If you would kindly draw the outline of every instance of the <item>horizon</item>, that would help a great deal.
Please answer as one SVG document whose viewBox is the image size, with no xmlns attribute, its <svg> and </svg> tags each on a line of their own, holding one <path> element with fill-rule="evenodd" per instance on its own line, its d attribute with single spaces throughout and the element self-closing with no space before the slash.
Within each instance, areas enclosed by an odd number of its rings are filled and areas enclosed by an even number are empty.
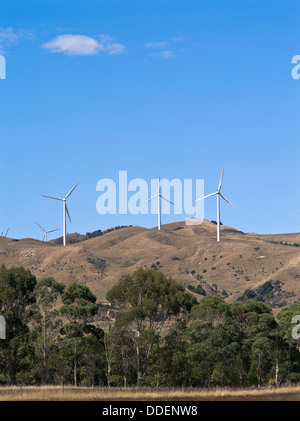
<svg viewBox="0 0 300 421">
<path fill-rule="evenodd" d="M 99 230 L 104 233 L 108 230 L 113 230 L 116 228 L 120 229 L 132 227 L 139 228 L 143 228 L 149 230 L 153 230 L 158 227 L 156 225 L 148 227 L 140 225 L 115 225 L 117 226 L 112 226 L 105 229 L 104 230 L 98 229 L 90 231 L 80 232 L 75 231 L 73 232 L 67 232 L 67 237 L 75 234 L 84 236 L 89 233 L 92 233 Z M 300 231 L 290 232 L 265 233 L 253 231 L 249 232 L 239 230 L 236 228 L 223 223 L 221 222 L 221 231 L 223 225 L 228 226 L 228 227 L 241 232 L 244 234 L 255 234 L 263 236 L 266 235 L 282 235 L 299 234 Z M 0 237 L 6 238 L 14 240 L 14 239 L 19 240 L 24 240 L 28 239 L 35 240 L 43 242 L 49 242 L 58 240 L 63 238 L 63 234 L 58 236 L 59 237 L 49 238 L 46 241 L 40 238 L 34 237 L 18 237 L 20 238 L 12 237 L 8 236 L 10 235 L 5 236 L 3 232 L 1 232 Z M 171 222 L 161 224 L 162 232 L 164 226 L 172 224 L 180 223 L 184 223 L 186 220 L 179 220 Z M 211 220 L 204 218 L 204 221 L 216 224 L 216 220 L 213 219 Z M 199 218 L 190 217 L 193 219 L 197 219 Z M 185 226 L 193 226 L 192 224 Z M 67 245 L 71 245 L 68 242 Z M 43 235 L 41 233 L 41 238 Z M 216 231 L 217 234 L 217 228 Z"/>
</svg>

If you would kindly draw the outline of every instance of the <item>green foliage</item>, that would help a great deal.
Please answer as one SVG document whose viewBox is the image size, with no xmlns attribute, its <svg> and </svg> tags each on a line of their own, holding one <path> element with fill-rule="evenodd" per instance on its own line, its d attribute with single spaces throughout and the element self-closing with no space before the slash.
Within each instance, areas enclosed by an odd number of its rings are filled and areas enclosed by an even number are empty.
<svg viewBox="0 0 300 421">
<path fill-rule="evenodd" d="M 294 294 L 282 290 L 282 286 L 283 284 L 279 281 L 275 281 L 270 280 L 265 283 L 254 290 L 250 289 L 245 290 L 243 294 L 238 299 L 238 301 L 245 301 L 249 299 L 255 299 L 253 300 L 264 302 L 271 305 L 273 307 L 282 307 L 286 305 L 284 298 L 288 298 Z"/>
<path fill-rule="evenodd" d="M 107 266 L 107 265 L 105 260 L 100 258 L 89 258 L 88 256 L 87 261 L 87 262 L 92 264 L 93 265 L 102 272 L 103 274 L 105 270 Z"/>
<path fill-rule="evenodd" d="M 101 236 L 103 235 L 103 231 L 101 230 L 97 230 L 92 232 L 88 232 L 86 233 L 86 237 L 85 239 L 95 238 L 96 237 Z"/>
<path fill-rule="evenodd" d="M 73 349 L 73 363 L 74 385 L 77 386 L 78 378 L 78 372 L 79 364 L 82 364 L 83 355 L 81 350 L 88 334 L 96 334 L 95 327 L 87 323 L 90 318 L 98 313 L 98 307 L 96 304 L 96 297 L 87 286 L 73 282 L 68 287 L 62 296 L 63 305 L 60 310 L 62 315 L 66 317 L 70 322 L 64 325 L 60 332 L 66 337 L 62 340 L 64 346 L 66 344 L 69 348 Z M 100 330 L 98 334 L 100 335 L 102 330 Z"/>
<path fill-rule="evenodd" d="M 221 294 L 222 294 L 223 297 L 226 298 L 229 296 L 226 290 L 224 289 L 223 289 Z"/>
<path fill-rule="evenodd" d="M 31 354 L 33 351 L 29 341 L 30 334 L 29 329 L 28 322 L 30 314 L 28 313 L 29 308 L 35 301 L 34 289 L 36 284 L 36 278 L 30 271 L 26 270 L 22 267 L 8 269 L 3 265 L 0 270 L 0 314 L 6 319 L 6 340 L 0 340 L 0 366 L 2 366 L 2 372 L 8 376 L 10 383 L 15 384 L 19 373 L 26 370 L 28 366 L 27 354 Z"/>
<path fill-rule="evenodd" d="M 99 309 L 95 295 L 84 285 L 72 283 L 66 288 L 52 278 L 45 278 L 37 282 L 34 276 L 23 268 L 6 269 L 3 265 L 0 271 L 0 313 L 6 317 L 8 340 L 0 340 L 0 382 L 6 384 L 62 384 L 112 386 L 147 385 L 153 387 L 165 387 L 198 386 L 202 387 L 279 386 L 285 382 L 296 383 L 300 378 L 300 341 L 292 338 L 291 332 L 295 325 L 291 323 L 293 316 L 300 314 L 300 303 L 295 303 L 280 309 L 276 321 L 271 308 L 266 302 L 282 292 L 282 283 L 270 281 L 255 289 L 253 299 L 228 303 L 223 300 L 227 293 L 223 289 L 221 298 L 214 294 L 204 296 L 198 303 L 192 294 L 187 293 L 183 285 L 157 271 L 139 269 L 131 275 L 124 275 L 106 296 L 112 305 L 106 308 L 110 326 L 106 334 L 97 324 L 94 317 Z M 61 299 L 62 303 L 60 312 L 57 307 Z M 195 292 L 198 287 L 188 287 Z"/>
<path fill-rule="evenodd" d="M 128 225 L 130 226 L 118 226 L 110 228 L 104 231 L 100 230 L 96 230 L 92 232 L 87 232 L 85 238 L 82 240 L 88 240 L 86 239 L 94 238 L 100 236 L 101 236 L 110 232 L 116 230 L 128 227 L 130 227 L 133 225 Z"/>
<path fill-rule="evenodd" d="M 86 320 L 88 318 L 97 314 L 98 310 L 98 306 L 95 304 L 97 299 L 95 295 L 93 295 L 89 288 L 86 286 L 72 282 L 63 294 L 62 297 L 63 306 L 61 308 L 61 314 L 65 316 L 70 320 L 77 321 L 82 319 Z"/>
<path fill-rule="evenodd" d="M 270 240 L 272 241 L 268 241 L 273 244 L 277 244 L 289 246 L 299 247 L 300 245 L 299 243 L 290 243 L 283 241 L 278 241 Z"/>
<path fill-rule="evenodd" d="M 158 342 L 160 332 L 166 320 L 179 315 L 185 311 L 190 311 L 192 307 L 196 302 L 195 298 L 190 294 L 186 292 L 184 286 L 175 281 L 171 278 L 167 278 L 160 272 L 140 268 L 131 275 L 125 275 L 120 280 L 107 294 L 107 298 L 114 306 L 118 305 L 124 307 L 127 311 L 125 315 L 115 323 L 120 327 L 125 327 L 130 330 L 135 344 L 137 355 L 137 379 L 139 383 L 144 379 L 148 362 L 151 356 L 153 345 Z"/>
<path fill-rule="evenodd" d="M 65 289 L 65 285 L 57 282 L 53 278 L 44 278 L 35 285 L 34 293 L 36 300 L 36 304 L 31 307 L 32 315 L 32 323 L 34 327 L 33 333 L 36 335 L 35 344 L 36 362 L 35 373 L 42 381 L 45 384 L 52 380 L 50 373 L 54 371 L 54 365 L 56 361 L 55 355 L 57 351 L 54 341 L 57 336 L 62 324 L 59 318 L 59 311 L 54 308 L 59 297 L 61 296 Z"/>
<path fill-rule="evenodd" d="M 188 285 L 187 288 L 191 291 L 200 295 L 206 296 L 206 292 L 201 285 L 197 285 L 196 287 L 191 285 Z"/>
<path fill-rule="evenodd" d="M 135 312 L 135 314 L 144 319 L 150 318 L 154 320 L 161 321 L 172 315 L 178 315 L 182 309 L 189 311 L 196 302 L 195 298 L 190 294 L 186 293 L 183 285 L 175 281 L 171 278 L 166 278 L 161 272 L 157 272 L 150 269 L 146 270 L 140 268 L 131 275 L 124 275 L 117 284 L 108 291 L 106 298 L 114 305 L 130 306 L 129 313 Z"/>
</svg>

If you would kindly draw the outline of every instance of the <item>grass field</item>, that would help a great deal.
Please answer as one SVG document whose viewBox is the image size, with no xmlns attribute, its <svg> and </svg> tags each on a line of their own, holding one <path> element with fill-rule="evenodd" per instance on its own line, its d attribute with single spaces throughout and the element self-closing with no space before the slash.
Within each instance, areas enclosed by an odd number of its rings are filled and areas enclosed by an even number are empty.
<svg viewBox="0 0 300 421">
<path fill-rule="evenodd" d="M 263 389 L 199 389 L 195 388 L 191 389 L 160 389 L 138 388 L 100 388 L 80 387 L 64 386 L 66 387 L 54 386 L 34 386 L 30 387 L 11 386 L 7 387 L 0 387 L 0 401 L 300 401 L 300 386 L 294 387 L 290 387 Z"/>
</svg>

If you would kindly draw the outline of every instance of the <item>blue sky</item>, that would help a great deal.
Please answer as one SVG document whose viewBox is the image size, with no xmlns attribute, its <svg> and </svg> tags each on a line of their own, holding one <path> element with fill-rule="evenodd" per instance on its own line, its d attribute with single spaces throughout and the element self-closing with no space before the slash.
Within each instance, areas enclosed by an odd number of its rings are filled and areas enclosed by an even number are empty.
<svg viewBox="0 0 300 421">
<path fill-rule="evenodd" d="M 216 190 L 221 171 L 224 166 L 223 193 L 237 206 L 236 210 L 223 201 L 221 211 L 221 222 L 246 232 L 275 233 L 300 232 L 299 167 L 299 128 L 300 80 L 291 79 L 292 57 L 300 53 L 299 2 L 279 0 L 78 0 L 23 0 L 2 1 L 0 21 L 0 50 L 7 63 L 7 80 L 0 80 L 0 129 L 1 154 L 0 177 L 0 233 L 10 226 L 10 235 L 17 238 L 30 237 L 41 238 L 41 233 L 34 220 L 49 229 L 62 227 L 62 207 L 60 203 L 43 198 L 41 194 L 64 196 L 76 182 L 80 183 L 68 202 L 72 220 L 67 232 L 85 232 L 120 225 L 156 226 L 156 215 L 99 215 L 96 211 L 97 181 L 102 178 L 118 179 L 119 170 L 127 170 L 129 179 L 142 178 L 149 182 L 155 177 L 205 179 L 205 195 Z M 205 203 L 205 219 L 216 219 L 215 198 L 208 198 Z M 187 215 L 163 215 L 163 223 L 183 220 Z"/>
</svg>

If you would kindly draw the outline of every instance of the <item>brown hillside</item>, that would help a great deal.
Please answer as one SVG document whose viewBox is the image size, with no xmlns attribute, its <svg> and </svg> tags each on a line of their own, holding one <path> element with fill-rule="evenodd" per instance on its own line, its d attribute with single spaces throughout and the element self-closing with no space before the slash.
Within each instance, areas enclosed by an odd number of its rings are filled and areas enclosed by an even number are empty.
<svg viewBox="0 0 300 421">
<path fill-rule="evenodd" d="M 45 276 L 52 276 L 58 281 L 68 284 L 73 281 L 87 284 L 100 300 L 105 302 L 106 293 L 119 279 L 123 273 L 130 273 L 140 266 L 157 269 L 187 285 L 200 286 L 208 293 L 215 292 L 221 296 L 222 290 L 226 290 L 228 296 L 225 300 L 234 301 L 247 289 L 254 289 L 268 281 L 274 282 L 281 281 L 276 302 L 271 300 L 270 304 L 277 307 L 300 299 L 300 247 L 300 234 L 260 235 L 254 233 L 246 234 L 225 225 L 221 226 L 221 243 L 216 242 L 216 224 L 205 220 L 201 225 L 187 225 L 183 222 L 163 225 L 161 230 L 136 227 L 125 227 L 88 240 L 82 241 L 80 234 L 72 234 L 69 238 L 78 241 L 64 248 L 55 240 L 47 243 L 31 239 L 16 240 L 0 237 L 0 264 L 4 264 L 8 267 L 21 265 L 33 272 L 38 280 Z"/>
</svg>

